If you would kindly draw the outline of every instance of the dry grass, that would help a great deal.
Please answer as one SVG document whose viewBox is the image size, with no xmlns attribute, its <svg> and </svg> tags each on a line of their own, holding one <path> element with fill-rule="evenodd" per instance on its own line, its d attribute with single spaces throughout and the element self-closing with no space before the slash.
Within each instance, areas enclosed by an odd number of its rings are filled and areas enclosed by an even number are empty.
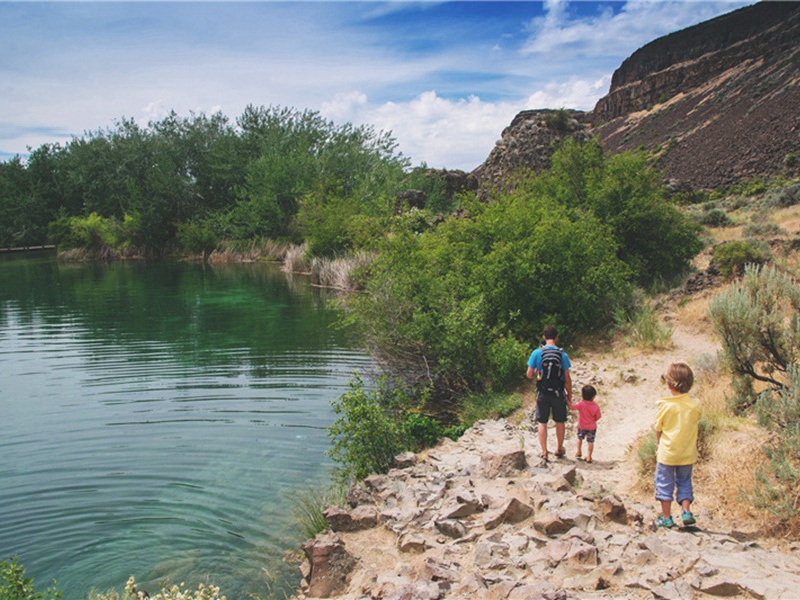
<svg viewBox="0 0 800 600">
<path fill-rule="evenodd" d="M 292 273 L 310 273 L 311 262 L 308 256 L 308 250 L 306 243 L 301 245 L 294 245 L 287 248 L 284 258 L 283 270 Z"/>
<path fill-rule="evenodd" d="M 363 288 L 362 279 L 357 276 L 367 270 L 374 259 L 373 253 L 359 252 L 348 257 L 331 259 L 321 258 L 312 259 L 310 267 L 312 282 L 318 285 L 348 291 L 357 291 Z"/>
</svg>

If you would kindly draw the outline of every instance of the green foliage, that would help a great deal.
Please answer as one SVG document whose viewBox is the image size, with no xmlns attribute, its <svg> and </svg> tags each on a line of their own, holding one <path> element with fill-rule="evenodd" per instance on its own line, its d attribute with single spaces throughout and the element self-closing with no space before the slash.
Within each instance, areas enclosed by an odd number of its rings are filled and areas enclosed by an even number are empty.
<svg viewBox="0 0 800 600">
<path fill-rule="evenodd" d="M 734 221 L 732 220 L 724 210 L 717 208 L 710 208 L 700 213 L 697 217 L 697 221 L 701 224 L 710 227 L 730 227 L 735 225 Z"/>
<path fill-rule="evenodd" d="M 217 235 L 208 224 L 194 220 L 178 224 L 177 230 L 177 238 L 182 248 L 186 251 L 193 254 L 201 254 L 205 257 L 217 247 L 218 241 Z"/>
<path fill-rule="evenodd" d="M 522 407 L 522 397 L 516 393 L 484 393 L 480 394 L 471 394 L 464 397 L 457 411 L 459 420 L 466 428 L 479 421 L 489 419 L 496 419 L 510 415 Z"/>
<path fill-rule="evenodd" d="M 428 416 L 413 412 L 406 415 L 403 425 L 405 433 L 411 445 L 411 449 L 416 451 L 433 446 L 437 443 L 438 439 L 444 435 L 444 429 L 439 421 Z"/>
<path fill-rule="evenodd" d="M 780 226 L 775 223 L 767 222 L 761 222 L 757 223 L 750 223 L 743 228 L 743 235 L 748 238 L 777 236 L 787 233 Z"/>
<path fill-rule="evenodd" d="M 775 433 L 774 440 L 766 450 L 768 462 L 757 470 L 753 499 L 756 506 L 766 509 L 785 521 L 797 520 L 800 515 L 800 366 L 793 364 L 786 372 L 786 385 L 778 390 L 767 390 L 759 399 L 756 405 L 756 414 L 760 425 Z"/>
<path fill-rule="evenodd" d="M 64 593 L 57 589 L 57 584 L 54 580 L 52 587 L 47 588 L 44 592 L 37 591 L 34 585 L 34 579 L 26 576 L 24 567 L 16 557 L 11 557 L 0 562 L 0 599 L 5 600 L 59 600 Z"/>
<path fill-rule="evenodd" d="M 800 203 L 800 183 L 793 183 L 793 184 L 772 188 L 764 196 L 762 204 L 764 209 L 769 209 L 774 208 L 779 209 L 794 206 Z"/>
<path fill-rule="evenodd" d="M 340 416 L 328 428 L 328 434 L 334 444 L 328 455 L 339 465 L 335 470 L 335 477 L 341 482 L 362 479 L 371 473 L 384 473 L 388 471 L 395 456 L 406 449 L 406 443 L 402 420 L 396 409 L 397 398 L 392 396 L 392 392 L 384 387 L 371 390 L 366 389 L 361 379 L 357 375 L 350 383 L 350 389 L 332 403 L 334 413 Z"/>
<path fill-rule="evenodd" d="M 545 117 L 545 123 L 548 128 L 558 132 L 565 133 L 570 130 L 570 117 L 568 111 L 562 108 L 551 112 L 548 112 Z"/>
<path fill-rule="evenodd" d="M 769 250 L 751 241 L 745 240 L 735 240 L 715 246 L 713 252 L 713 261 L 715 266 L 724 277 L 730 278 L 742 275 L 747 265 L 762 265 L 769 260 Z"/>
<path fill-rule="evenodd" d="M 800 354 L 800 287 L 792 277 L 772 267 L 746 266 L 742 281 L 716 296 L 709 306 L 709 315 L 714 329 L 722 341 L 722 358 L 734 375 L 735 406 L 740 410 L 754 404 L 753 382 L 758 382 L 780 392 L 787 386 L 787 373 L 797 365 Z"/>
<path fill-rule="evenodd" d="M 551 202 L 555 199 L 565 206 L 594 214 L 600 222 L 607 226 L 619 248 L 618 255 L 631 269 L 638 284 L 647 285 L 660 279 L 669 279 L 688 268 L 689 262 L 703 247 L 699 235 L 702 228 L 665 199 L 665 191 L 659 175 L 648 165 L 648 156 L 644 153 L 622 153 L 605 159 L 597 142 L 581 144 L 570 139 L 553 156 L 551 170 L 539 177 L 534 186 L 541 196 Z"/>
<path fill-rule="evenodd" d="M 638 301 L 627 310 L 620 305 L 615 312 L 615 328 L 623 337 L 626 344 L 644 349 L 666 349 L 671 347 L 674 328 L 665 325 L 659 320 L 653 306 L 640 292 L 637 296 Z"/>
<path fill-rule="evenodd" d="M 451 403 L 465 392 L 502 391 L 520 380 L 514 374 L 514 352 L 517 372 L 521 372 L 527 347 L 520 343 L 551 320 L 576 329 L 592 327 L 610 318 L 609 309 L 627 287 L 628 270 L 616 256 L 617 248 L 605 229 L 591 214 L 575 220 L 560 206 L 548 206 L 522 187 L 512 195 L 474 211 L 471 219 L 450 219 L 421 235 L 399 226 L 386 241 L 372 266 L 367 293 L 351 299 L 351 319 L 360 327 L 376 357 L 412 389 L 421 385 L 431 387 L 429 413 L 451 412 Z"/>
<path fill-rule="evenodd" d="M 292 508 L 291 513 L 294 530 L 298 533 L 298 537 L 302 540 L 312 539 L 319 533 L 329 528 L 329 524 L 323 513 L 328 506 L 339 506 L 344 507 L 346 503 L 347 488 L 342 483 L 325 486 L 320 485 L 310 486 L 303 490 L 292 490 Z"/>
<path fill-rule="evenodd" d="M 389 134 L 376 132 L 369 127 L 337 126 L 310 111 L 249 106 L 233 127 L 222 114 L 179 117 L 174 113 L 144 126 L 123 118 L 110 128 L 87 133 L 63 146 L 47 145 L 32 151 L 26 165 L 18 158 L 0 164 L 0 245 L 45 244 L 48 223 L 58 221 L 52 232 L 60 244 L 80 247 L 83 239 L 64 219 L 94 217 L 123 224 L 127 215 L 136 215 L 135 230 L 128 232 L 134 244 L 156 253 L 176 247 L 176 239 L 192 248 L 208 248 L 211 236 L 192 224 L 178 235 L 179 224 L 202 223 L 218 238 L 252 239 L 261 237 L 292 238 L 298 229 L 294 221 L 302 198 L 317 192 L 323 204 L 328 197 L 350 199 L 359 213 L 373 217 L 390 213 L 386 199 L 393 198 L 400 186 L 408 160 L 396 154 L 396 144 Z M 103 235 L 88 235 L 91 244 L 101 241 Z M 114 247 L 103 239 L 104 247 Z"/>
</svg>

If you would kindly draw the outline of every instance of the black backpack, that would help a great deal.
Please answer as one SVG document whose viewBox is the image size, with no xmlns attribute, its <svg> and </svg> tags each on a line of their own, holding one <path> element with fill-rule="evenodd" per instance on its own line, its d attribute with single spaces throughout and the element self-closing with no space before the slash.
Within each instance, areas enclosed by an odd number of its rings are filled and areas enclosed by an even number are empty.
<svg viewBox="0 0 800 600">
<path fill-rule="evenodd" d="M 542 346 L 541 376 L 537 384 L 538 391 L 546 391 L 552 393 L 561 394 L 564 389 L 564 382 L 563 378 L 564 372 L 562 358 L 562 349 L 558 347 L 546 346 Z"/>
</svg>

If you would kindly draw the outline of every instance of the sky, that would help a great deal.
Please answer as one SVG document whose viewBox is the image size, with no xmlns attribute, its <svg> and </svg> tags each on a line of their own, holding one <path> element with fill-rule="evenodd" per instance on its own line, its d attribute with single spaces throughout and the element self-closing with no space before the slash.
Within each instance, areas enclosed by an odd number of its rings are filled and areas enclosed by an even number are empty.
<svg viewBox="0 0 800 600">
<path fill-rule="evenodd" d="M 515 115 L 522 110 L 540 108 L 590 109 L 608 92 L 612 73 L 636 49 L 659 37 L 752 3 L 735 0 L 632 0 L 627 2 L 497 1 L 433 2 L 320 1 L 178 2 L 11 2 L 0 0 L 0 162 L 50 143 L 64 144 L 89 132 L 111 127 L 121 118 L 131 118 L 144 125 L 173 111 L 182 116 L 220 112 L 234 122 L 247 105 L 288 107 L 315 112 L 339 125 L 348 122 L 391 132 L 400 150 L 415 165 L 471 171 L 482 163 Z"/>
</svg>

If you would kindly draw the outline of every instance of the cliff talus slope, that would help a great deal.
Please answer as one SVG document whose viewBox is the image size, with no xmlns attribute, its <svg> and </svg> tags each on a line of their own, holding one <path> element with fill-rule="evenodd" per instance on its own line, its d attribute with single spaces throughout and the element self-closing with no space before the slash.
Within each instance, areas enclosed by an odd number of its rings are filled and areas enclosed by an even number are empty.
<svg viewBox="0 0 800 600">
<path fill-rule="evenodd" d="M 625 61 L 614 74 L 609 94 L 597 103 L 592 119 L 595 132 L 610 153 L 642 147 L 658 156 L 658 166 L 670 177 L 689 182 L 692 186 L 710 188 L 758 175 L 797 174 L 791 158 L 800 148 L 800 3 L 770 3 L 757 4 L 659 39 L 641 48 Z"/>
</svg>

